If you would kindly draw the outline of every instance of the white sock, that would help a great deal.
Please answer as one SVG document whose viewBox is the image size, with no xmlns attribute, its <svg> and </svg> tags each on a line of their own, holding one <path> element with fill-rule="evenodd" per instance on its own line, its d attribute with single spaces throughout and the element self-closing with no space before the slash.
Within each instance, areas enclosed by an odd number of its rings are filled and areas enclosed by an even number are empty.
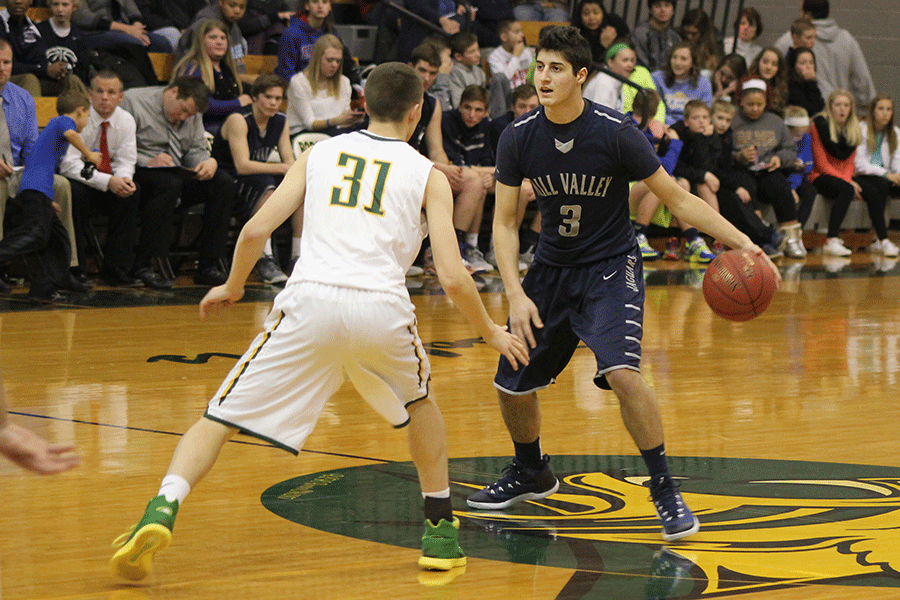
<svg viewBox="0 0 900 600">
<path fill-rule="evenodd" d="M 422 492 L 422 497 L 424 498 L 428 497 L 437 498 L 450 498 L 450 489 L 449 487 L 444 490 L 435 492 Z"/>
<path fill-rule="evenodd" d="M 266 243 L 263 252 L 263 256 L 271 257 L 275 254 L 273 252 L 271 238 L 270 238 L 265 241 L 267 242 Z"/>
<path fill-rule="evenodd" d="M 301 246 L 301 237 L 292 237 L 292 255 L 291 253 L 292 258 L 296 258 L 300 256 Z"/>
<path fill-rule="evenodd" d="M 177 500 L 180 506 L 186 498 L 190 492 L 190 486 L 187 480 L 180 476 L 176 475 L 166 475 L 163 480 L 158 495 L 164 495 L 167 502 L 171 502 Z"/>
<path fill-rule="evenodd" d="M 466 233 L 466 242 L 474 248 L 478 248 L 478 241 L 479 233 Z"/>
</svg>

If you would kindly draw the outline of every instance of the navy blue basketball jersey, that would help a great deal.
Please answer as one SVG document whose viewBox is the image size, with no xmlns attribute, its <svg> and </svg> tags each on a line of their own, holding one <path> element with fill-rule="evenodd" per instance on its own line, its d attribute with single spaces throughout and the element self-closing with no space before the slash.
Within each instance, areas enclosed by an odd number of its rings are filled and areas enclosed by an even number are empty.
<svg viewBox="0 0 900 600">
<path fill-rule="evenodd" d="M 248 129 L 247 138 L 250 160 L 260 162 L 266 162 L 272 151 L 278 149 L 278 144 L 286 122 L 286 116 L 284 112 L 279 112 L 269 119 L 264 135 L 260 130 L 253 113 L 253 104 L 241 108 L 237 112 L 242 115 L 246 122 Z M 212 157 L 217 160 L 219 167 L 223 168 L 232 175 L 236 175 L 236 170 L 228 141 L 223 138 L 220 130 L 214 138 L 211 153 Z"/>
<path fill-rule="evenodd" d="M 630 181 L 646 179 L 659 169 L 660 161 L 645 135 L 637 129 L 631 119 L 617 112 L 585 99 L 584 111 L 577 119 L 564 125 L 551 123 L 541 106 L 516 121 L 502 132 L 497 152 L 496 180 L 508 186 L 519 186 L 525 177 L 531 180 L 542 217 L 542 229 L 534 260 L 554 266 L 584 265 L 620 255 L 630 250 L 636 242 L 630 221 L 628 197 Z"/>
</svg>

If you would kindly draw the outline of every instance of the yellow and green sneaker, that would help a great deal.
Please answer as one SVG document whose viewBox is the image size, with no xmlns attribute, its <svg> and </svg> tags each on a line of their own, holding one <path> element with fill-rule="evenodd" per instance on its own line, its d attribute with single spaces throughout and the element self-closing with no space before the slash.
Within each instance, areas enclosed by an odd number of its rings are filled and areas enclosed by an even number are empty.
<svg viewBox="0 0 900 600">
<path fill-rule="evenodd" d="M 420 566 L 427 569 L 445 571 L 465 565 L 467 560 L 458 543 L 458 534 L 460 526 L 459 518 L 454 517 L 452 523 L 442 518 L 437 525 L 426 519 L 425 524 L 425 532 L 422 538 L 422 555 L 418 562 Z"/>
<path fill-rule="evenodd" d="M 178 510 L 178 501 L 167 502 L 164 496 L 158 496 L 150 501 L 140 522 L 113 542 L 113 547 L 120 547 L 109 562 L 114 574 L 126 579 L 135 581 L 144 579 L 150 573 L 154 555 L 168 546 L 171 541 L 175 518 Z"/>
</svg>

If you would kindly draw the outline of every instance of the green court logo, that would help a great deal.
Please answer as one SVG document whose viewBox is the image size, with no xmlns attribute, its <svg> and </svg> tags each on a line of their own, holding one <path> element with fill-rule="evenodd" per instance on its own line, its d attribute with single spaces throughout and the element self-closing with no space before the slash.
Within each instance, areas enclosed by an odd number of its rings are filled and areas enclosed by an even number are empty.
<svg viewBox="0 0 900 600">
<path fill-rule="evenodd" d="M 664 546 L 645 482 L 645 470 L 639 456 L 553 456 L 551 465 L 561 482 L 560 491 L 545 500 L 520 504 L 503 511 L 476 511 L 466 508 L 464 497 L 495 479 L 509 459 L 505 457 L 453 459 L 450 466 L 454 505 L 462 523 L 461 544 L 470 557 L 575 569 L 566 598 L 704 598 L 749 593 L 810 583 L 900 587 L 900 469 L 864 465 L 670 456 L 671 472 L 681 480 L 684 497 L 701 522 L 699 534 Z M 290 521 L 345 536 L 419 549 L 423 517 L 415 470 L 410 463 L 386 463 L 297 477 L 273 486 L 262 495 L 263 506 Z"/>
</svg>

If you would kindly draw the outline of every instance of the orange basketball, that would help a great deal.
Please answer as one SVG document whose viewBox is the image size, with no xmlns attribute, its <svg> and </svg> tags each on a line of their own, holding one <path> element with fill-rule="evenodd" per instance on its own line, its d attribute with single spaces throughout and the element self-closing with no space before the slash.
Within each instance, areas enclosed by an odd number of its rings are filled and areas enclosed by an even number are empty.
<svg viewBox="0 0 900 600">
<path fill-rule="evenodd" d="M 720 255 L 710 263 L 703 280 L 703 291 L 706 302 L 716 314 L 726 319 L 736 321 L 747 321 L 761 315 L 770 304 L 777 286 L 776 276 L 761 258 L 746 250 L 730 250 Z"/>
</svg>

